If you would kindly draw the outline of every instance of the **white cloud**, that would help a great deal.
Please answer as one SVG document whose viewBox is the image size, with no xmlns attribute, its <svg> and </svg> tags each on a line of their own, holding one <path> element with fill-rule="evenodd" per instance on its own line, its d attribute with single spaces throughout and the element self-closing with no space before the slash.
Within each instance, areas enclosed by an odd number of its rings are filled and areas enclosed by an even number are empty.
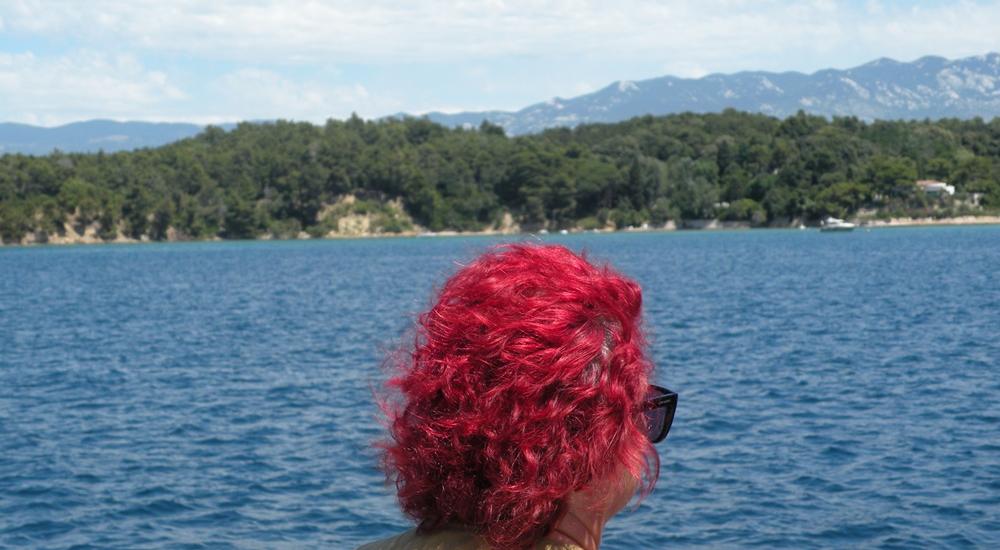
<svg viewBox="0 0 1000 550">
<path fill-rule="evenodd" d="M 516 109 L 552 96 L 572 97 L 623 79 L 636 80 L 669 74 L 696 78 L 709 73 L 764 69 L 812 71 L 828 67 L 847 68 L 884 55 L 907 61 L 928 54 L 958 57 L 1000 50 L 1000 1 L 925 4 L 876 1 L 841 3 L 830 0 L 679 0 L 668 2 L 648 0 L 407 0 L 212 0 L 0 0 L 0 28 L 8 44 L 21 37 L 67 49 L 55 54 L 0 53 L 0 120 L 62 121 L 93 117 L 199 120 L 215 122 L 243 118 L 297 118 L 319 121 L 329 116 L 374 116 L 438 105 L 457 111 L 477 107 Z"/>
<path fill-rule="evenodd" d="M 48 57 L 27 52 L 14 54 L 0 53 L 0 120 L 52 126 L 83 119 L 98 118 L 216 123 L 242 120 L 282 118 L 320 122 L 330 117 L 343 118 L 354 112 L 371 117 L 402 109 L 402 103 L 389 97 L 374 96 L 361 84 L 340 85 L 309 81 L 300 82 L 271 71 L 251 67 L 234 70 L 208 82 L 196 82 L 197 89 L 189 93 L 177 86 L 166 72 L 147 68 L 131 55 L 109 55 L 88 51 L 81 51 L 70 54 Z"/>
<path fill-rule="evenodd" d="M 669 75 L 684 78 L 699 78 L 711 73 L 705 67 L 698 63 L 681 59 L 664 64 L 663 73 Z"/>
<path fill-rule="evenodd" d="M 182 52 L 248 62 L 335 62 L 370 63 L 465 60 L 514 55 L 593 55 L 606 57 L 642 54 L 661 64 L 680 57 L 713 70 L 728 70 L 749 56 L 763 59 L 772 54 L 779 59 L 792 50 L 821 53 L 862 46 L 874 52 L 884 48 L 909 51 L 912 57 L 931 46 L 946 56 L 979 53 L 1000 47 L 1000 3 L 958 2 L 930 7 L 876 4 L 846 6 L 825 0 L 798 2 L 719 0 L 687 0 L 664 3 L 645 0 L 621 0 L 617 2 L 554 0 L 544 1 L 514 0 L 486 2 L 418 0 L 397 3 L 384 0 L 320 1 L 278 0 L 266 1 L 218 0 L 208 3 L 195 0 L 93 0 L 85 3 L 74 0 L 20 0 L 0 7 L 0 16 L 12 30 L 71 37 L 91 43 L 114 43 L 163 52 Z M 918 29 L 933 29 L 936 36 L 922 35 Z M 901 43 L 896 29 L 909 29 Z"/>
<path fill-rule="evenodd" d="M 600 86 L 596 86 L 589 82 L 582 81 L 574 83 L 570 88 L 571 93 L 571 97 L 588 94 L 596 91 L 600 89 Z"/>
<path fill-rule="evenodd" d="M 92 116 L 111 117 L 143 116 L 165 102 L 184 99 L 186 94 L 171 83 L 166 74 L 145 69 L 132 55 L 121 54 L 112 56 L 84 51 L 70 55 L 51 57 L 39 57 L 30 52 L 14 54 L 0 53 L 0 96 L 5 97 L 0 112 L 0 119 L 52 124 L 79 118 L 80 113 L 88 113 Z"/>
<path fill-rule="evenodd" d="M 374 98 L 362 84 L 332 85 L 316 82 L 298 82 L 272 71 L 250 67 L 226 73 L 211 84 L 211 96 L 224 99 L 226 109 L 232 119 L 262 119 L 281 118 L 320 121 L 330 117 L 342 118 L 355 111 L 368 116 L 373 116 L 372 110 L 391 109 L 400 105 L 390 99 Z"/>
<path fill-rule="evenodd" d="M 492 110 L 492 107 L 481 106 L 453 105 L 444 104 L 442 105 L 437 105 L 425 108 L 415 109 L 407 113 L 416 116 L 422 116 L 432 113 L 455 114 L 463 112 L 480 112 Z"/>
<path fill-rule="evenodd" d="M 884 13 L 884 8 L 882 4 L 879 0 L 869 0 L 866 4 L 866 10 L 869 15 L 876 16 L 880 15 Z"/>
</svg>

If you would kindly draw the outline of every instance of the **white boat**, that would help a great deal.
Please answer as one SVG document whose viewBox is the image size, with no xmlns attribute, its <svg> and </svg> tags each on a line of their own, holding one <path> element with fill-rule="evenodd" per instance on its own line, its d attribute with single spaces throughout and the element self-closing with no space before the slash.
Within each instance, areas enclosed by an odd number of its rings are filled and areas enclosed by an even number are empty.
<svg viewBox="0 0 1000 550">
<path fill-rule="evenodd" d="M 857 226 L 854 224 L 837 218 L 829 217 L 821 222 L 820 231 L 824 232 L 843 231 L 852 231 Z"/>
</svg>

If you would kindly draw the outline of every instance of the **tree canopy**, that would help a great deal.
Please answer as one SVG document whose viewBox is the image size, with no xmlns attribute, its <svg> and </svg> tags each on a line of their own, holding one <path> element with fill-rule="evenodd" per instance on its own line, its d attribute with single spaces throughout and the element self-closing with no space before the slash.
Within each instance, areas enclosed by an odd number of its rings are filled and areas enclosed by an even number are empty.
<svg viewBox="0 0 1000 550">
<path fill-rule="evenodd" d="M 357 197 L 353 208 L 379 214 L 384 231 L 401 231 L 409 226 L 384 205 L 395 200 L 418 225 L 431 230 L 478 230 L 497 225 L 507 212 L 524 228 L 622 227 L 694 219 L 740 220 L 756 225 L 777 225 L 831 215 L 848 216 L 867 208 L 884 215 L 926 214 L 932 210 L 971 208 L 973 193 L 985 209 L 1000 209 L 1000 120 L 878 121 L 870 124 L 853 117 L 828 119 L 801 113 L 783 120 L 729 110 L 722 113 L 638 117 L 618 124 L 591 124 L 510 139 L 500 127 L 485 122 L 477 128 L 450 129 L 420 118 L 365 121 L 356 116 L 320 126 L 303 122 L 243 123 L 228 132 L 212 126 L 196 137 L 161 147 L 111 154 L 68 154 L 56 151 L 46 156 L 0 155 L 0 238 L 11 243 L 31 232 L 59 233 L 64 222 L 98 223 L 101 237 L 165 239 L 171 232 L 180 238 L 251 238 L 267 234 L 282 237 L 305 231 L 318 236 L 336 227 L 325 216 L 341 196 Z M 944 179 L 958 188 L 954 200 L 946 204 L 926 196 L 913 183 L 918 179 Z"/>
</svg>

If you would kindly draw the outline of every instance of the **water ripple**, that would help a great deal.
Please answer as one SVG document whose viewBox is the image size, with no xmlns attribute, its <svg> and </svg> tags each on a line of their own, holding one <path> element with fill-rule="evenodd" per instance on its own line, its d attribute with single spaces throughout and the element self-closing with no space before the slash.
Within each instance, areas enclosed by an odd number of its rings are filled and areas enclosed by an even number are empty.
<svg viewBox="0 0 1000 550">
<path fill-rule="evenodd" d="M 381 434 L 370 388 L 381 381 L 380 358 L 451 270 L 497 239 L 459 238 L 290 242 L 235 242 L 0 249 L 0 545 L 54 548 L 346 548 L 408 528 L 376 464 L 373 441 Z M 975 228 L 882 230 L 834 236 L 795 231 L 564 236 L 546 237 L 611 261 L 642 284 L 652 350 L 660 381 L 681 392 L 681 403 L 671 436 L 663 446 L 659 487 L 635 511 L 617 516 L 608 526 L 604 548 L 1000 547 L 1000 340 L 995 337 L 1000 321 L 1000 228 Z"/>
</svg>

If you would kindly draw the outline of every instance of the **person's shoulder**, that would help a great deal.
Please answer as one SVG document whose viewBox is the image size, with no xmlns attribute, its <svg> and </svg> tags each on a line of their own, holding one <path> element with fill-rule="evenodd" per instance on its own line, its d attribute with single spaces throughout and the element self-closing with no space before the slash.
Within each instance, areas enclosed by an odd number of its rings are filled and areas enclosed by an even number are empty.
<svg viewBox="0 0 1000 550">
<path fill-rule="evenodd" d="M 358 550 L 447 550 L 451 549 L 460 550 L 488 550 L 488 546 L 484 544 L 481 538 L 470 532 L 456 529 L 446 529 L 427 534 L 419 534 L 413 528 L 398 535 L 369 543 L 359 547 Z"/>
<path fill-rule="evenodd" d="M 414 529 L 401 533 L 395 536 L 390 537 L 364 544 L 358 547 L 357 550 L 401 550 L 407 548 L 407 541 L 412 539 L 414 531 Z"/>
<path fill-rule="evenodd" d="M 446 529 L 427 534 L 418 534 L 415 529 L 411 529 L 398 535 L 363 545 L 357 550 L 489 550 L 489 546 L 481 538 L 469 531 L 458 529 Z M 535 545 L 534 550 L 582 550 L 579 546 L 557 542 L 546 538 Z"/>
<path fill-rule="evenodd" d="M 575 544 L 557 542 L 548 539 L 544 539 L 535 545 L 534 550 L 583 550 L 581 547 Z"/>
</svg>

